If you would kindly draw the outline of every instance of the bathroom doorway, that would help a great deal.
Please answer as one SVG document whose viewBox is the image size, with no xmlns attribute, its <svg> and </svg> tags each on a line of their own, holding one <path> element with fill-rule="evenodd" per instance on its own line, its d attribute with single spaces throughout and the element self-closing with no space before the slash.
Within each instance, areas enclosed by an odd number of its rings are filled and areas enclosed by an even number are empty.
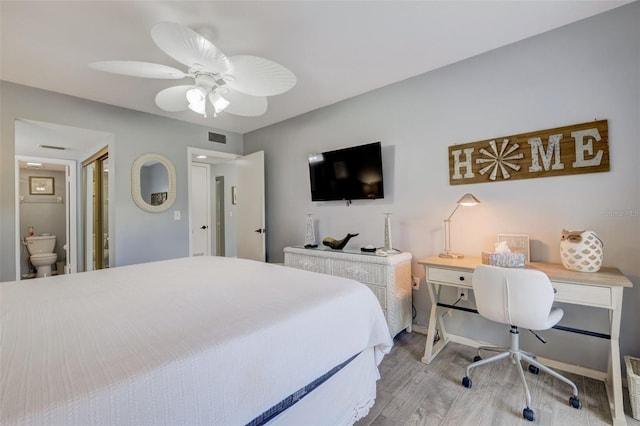
<svg viewBox="0 0 640 426">
<path fill-rule="evenodd" d="M 15 130 L 15 241 L 15 278 L 20 281 L 23 268 L 27 268 L 26 248 L 23 243 L 25 235 L 28 235 L 30 226 L 34 226 L 34 234 L 49 233 L 57 233 L 56 238 L 57 261 L 65 261 L 61 268 L 51 267 L 58 272 L 73 273 L 83 271 L 83 262 L 82 219 L 80 209 L 81 201 L 80 194 L 82 186 L 80 163 L 102 148 L 111 146 L 114 142 L 114 134 L 106 132 L 21 118 L 16 118 L 14 122 Z M 47 188 L 46 194 L 34 195 L 29 194 L 28 176 L 21 181 L 19 161 L 37 163 L 42 163 L 42 169 L 46 170 L 51 165 L 65 168 L 64 177 L 49 176 L 47 172 L 43 177 L 54 177 L 53 180 L 44 180 L 55 185 L 54 194 Z M 65 215 L 66 229 L 52 232 L 48 231 L 46 224 L 37 226 L 26 219 L 20 222 L 21 206 L 34 207 L 60 207 L 58 197 L 62 197 L 62 203 L 68 211 Z M 113 200 L 114 176 L 109 177 L 109 194 Z M 106 219 L 114 217 L 113 205 Z M 110 260 L 114 258 L 114 248 L 110 247 Z M 62 190 L 57 186 L 62 184 L 66 195 L 60 196 Z M 109 168 L 113 171 L 115 166 L 112 161 Z M 48 205 L 45 201 L 51 201 L 56 204 Z M 38 203 L 28 203 L 34 200 Z"/>
<path fill-rule="evenodd" d="M 56 260 L 51 266 L 52 274 L 76 273 L 75 256 L 76 222 L 76 162 L 72 160 L 64 160 L 38 157 L 16 156 L 16 228 L 18 236 L 16 251 L 16 280 L 34 278 L 36 271 L 31 261 L 26 242 L 27 236 L 55 236 L 55 245 L 53 251 L 56 255 Z"/>
</svg>

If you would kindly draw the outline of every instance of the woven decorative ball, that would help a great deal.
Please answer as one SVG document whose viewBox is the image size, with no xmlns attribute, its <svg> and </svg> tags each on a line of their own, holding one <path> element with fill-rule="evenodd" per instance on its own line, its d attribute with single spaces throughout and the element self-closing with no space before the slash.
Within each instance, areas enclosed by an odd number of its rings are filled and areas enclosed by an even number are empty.
<svg viewBox="0 0 640 426">
<path fill-rule="evenodd" d="M 592 231 L 588 230 L 583 232 L 578 236 L 581 238 L 562 239 L 560 243 L 560 254 L 562 265 L 567 269 L 582 272 L 596 272 L 600 269 L 603 259 L 603 244 L 599 237 Z"/>
</svg>

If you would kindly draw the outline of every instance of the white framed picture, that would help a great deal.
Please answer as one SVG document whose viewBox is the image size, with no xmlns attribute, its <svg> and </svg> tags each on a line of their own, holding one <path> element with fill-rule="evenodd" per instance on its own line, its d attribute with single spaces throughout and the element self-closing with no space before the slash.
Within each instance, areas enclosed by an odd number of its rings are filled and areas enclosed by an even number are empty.
<svg viewBox="0 0 640 426">
<path fill-rule="evenodd" d="M 526 262 L 530 262 L 530 255 L 529 236 L 522 234 L 497 234 L 497 242 L 505 242 L 511 251 L 517 253 L 524 253 Z"/>
</svg>

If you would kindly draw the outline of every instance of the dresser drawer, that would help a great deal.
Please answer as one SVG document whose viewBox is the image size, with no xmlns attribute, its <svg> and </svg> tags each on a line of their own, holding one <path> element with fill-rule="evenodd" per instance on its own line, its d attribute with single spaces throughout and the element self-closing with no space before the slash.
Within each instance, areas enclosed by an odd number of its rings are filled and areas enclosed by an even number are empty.
<svg viewBox="0 0 640 426">
<path fill-rule="evenodd" d="M 472 279 L 473 273 L 471 272 L 456 271 L 448 269 L 429 267 L 428 270 L 428 279 L 430 282 L 434 282 L 462 287 L 472 287 Z"/>
<path fill-rule="evenodd" d="M 612 300 L 611 288 L 605 287 L 579 285 L 561 282 L 551 282 L 556 291 L 554 301 L 598 307 L 612 308 L 613 301 Z"/>
<path fill-rule="evenodd" d="M 332 260 L 332 274 L 338 276 L 352 279 L 367 284 L 385 285 L 385 265 L 368 263 L 361 263 L 339 260 Z"/>
<path fill-rule="evenodd" d="M 374 294 L 378 300 L 382 308 L 385 309 L 387 308 L 387 302 L 386 304 L 387 296 L 387 291 L 386 287 L 377 286 L 371 285 L 367 285 L 367 286 Z"/>
<path fill-rule="evenodd" d="M 411 257 L 411 253 L 402 253 L 386 256 L 365 255 L 359 252 L 317 249 L 307 249 L 300 247 L 286 247 L 284 250 L 285 266 L 310 271 L 351 279 L 366 285 L 373 293 L 378 301 L 383 312 L 390 332 L 394 336 L 403 329 L 410 329 L 412 320 Z"/>
<path fill-rule="evenodd" d="M 304 256 L 295 254 L 285 253 L 285 266 L 301 269 L 314 272 L 329 274 L 328 260 L 320 257 Z"/>
</svg>

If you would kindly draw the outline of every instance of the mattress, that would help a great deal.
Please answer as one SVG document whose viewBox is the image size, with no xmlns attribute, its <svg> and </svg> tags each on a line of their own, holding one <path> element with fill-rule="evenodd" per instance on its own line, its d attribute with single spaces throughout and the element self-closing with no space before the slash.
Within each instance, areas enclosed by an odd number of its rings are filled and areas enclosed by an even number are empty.
<svg viewBox="0 0 640 426">
<path fill-rule="evenodd" d="M 393 344 L 378 301 L 366 286 L 351 280 L 242 259 L 214 257 L 192 257 L 33 280 L 0 284 L 1 337 L 0 360 L 0 423 L 5 424 L 123 425 L 244 424 L 352 356 L 370 347 L 374 367 Z"/>
</svg>

